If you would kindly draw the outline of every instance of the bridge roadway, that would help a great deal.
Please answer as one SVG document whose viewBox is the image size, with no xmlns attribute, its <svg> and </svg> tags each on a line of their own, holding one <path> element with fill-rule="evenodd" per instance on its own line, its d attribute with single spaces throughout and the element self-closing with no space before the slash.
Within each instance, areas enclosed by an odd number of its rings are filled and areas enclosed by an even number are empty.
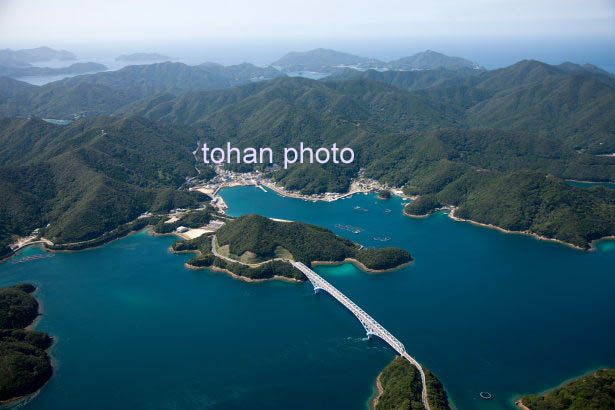
<svg viewBox="0 0 615 410">
<path fill-rule="evenodd" d="M 302 272 L 310 281 L 314 287 L 315 292 L 321 289 L 328 293 L 354 314 L 366 330 L 368 337 L 374 335 L 379 337 L 392 347 L 398 353 L 414 365 L 418 370 L 420 374 L 422 383 L 422 402 L 426 410 L 430 410 L 429 404 L 427 398 L 427 390 L 425 373 L 421 365 L 411 356 L 406 351 L 404 345 L 387 330 L 345 295 L 315 272 L 300 262 L 291 262 L 293 266 Z"/>
</svg>

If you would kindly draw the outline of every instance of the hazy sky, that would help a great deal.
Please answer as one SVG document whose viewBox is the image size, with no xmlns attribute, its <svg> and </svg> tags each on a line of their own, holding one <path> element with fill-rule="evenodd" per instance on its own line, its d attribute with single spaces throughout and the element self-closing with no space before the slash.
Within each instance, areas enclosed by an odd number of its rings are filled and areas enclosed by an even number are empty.
<svg viewBox="0 0 615 410">
<path fill-rule="evenodd" d="M 449 38 L 484 37 L 501 38 L 530 37 L 553 38 L 566 37 L 607 38 L 615 35 L 615 0 L 514 0 L 470 0 L 462 1 L 440 0 L 236 0 L 109 0 L 102 1 L 76 0 L 0 0 L 0 46 L 13 48 L 50 45 L 122 42 L 182 41 L 268 39 L 314 39 L 371 37 L 376 38 L 430 37 Z"/>
</svg>

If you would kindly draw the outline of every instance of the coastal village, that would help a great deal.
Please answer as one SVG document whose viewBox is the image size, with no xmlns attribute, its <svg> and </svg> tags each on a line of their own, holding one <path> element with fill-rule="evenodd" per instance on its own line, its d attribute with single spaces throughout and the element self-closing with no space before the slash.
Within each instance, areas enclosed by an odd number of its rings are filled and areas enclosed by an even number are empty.
<svg viewBox="0 0 615 410">
<path fill-rule="evenodd" d="M 212 205 L 217 208 L 220 212 L 224 213 L 227 207 L 222 197 L 218 195 L 219 191 L 223 188 L 227 188 L 241 186 L 255 186 L 261 189 L 265 192 L 269 189 L 283 196 L 314 202 L 321 201 L 325 201 L 329 202 L 345 198 L 357 193 L 363 193 L 376 192 L 382 190 L 390 190 L 393 194 L 406 198 L 402 190 L 398 188 L 390 187 L 375 180 L 367 178 L 363 176 L 363 170 L 360 171 L 358 177 L 352 180 L 348 192 L 344 193 L 324 192 L 326 193 L 305 195 L 298 191 L 289 190 L 280 185 L 267 175 L 269 174 L 257 171 L 242 173 L 226 170 L 221 167 L 216 167 L 216 176 L 203 185 L 195 181 L 189 181 L 195 185 L 189 188 L 191 190 L 196 190 L 206 194 L 213 198 Z"/>
</svg>

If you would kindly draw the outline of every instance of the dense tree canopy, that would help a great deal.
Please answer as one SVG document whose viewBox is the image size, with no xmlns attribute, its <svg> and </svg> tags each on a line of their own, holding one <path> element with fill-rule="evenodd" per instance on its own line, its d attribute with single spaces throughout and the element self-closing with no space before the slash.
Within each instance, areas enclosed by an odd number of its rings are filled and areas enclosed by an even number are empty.
<svg viewBox="0 0 615 410">
<path fill-rule="evenodd" d="M 424 408 L 422 401 L 422 385 L 420 373 L 417 368 L 404 358 L 397 356 L 381 373 L 379 377 L 383 390 L 378 400 L 375 410 L 423 410 Z M 429 370 L 424 369 L 426 377 L 429 407 L 433 410 L 450 410 L 447 394 L 439 380 Z"/>
<path fill-rule="evenodd" d="M 36 288 L 30 284 L 23 284 L 12 287 L 0 288 L 0 401 L 7 400 L 23 396 L 38 390 L 52 376 L 52 368 L 50 359 L 45 350 L 51 346 L 52 340 L 46 333 L 23 329 L 32 323 L 38 315 L 38 303 L 35 298 L 30 295 Z"/>
<path fill-rule="evenodd" d="M 565 384 L 542 395 L 530 395 L 520 398 L 523 404 L 533 410 L 606 410 L 615 408 L 615 370 L 611 369 L 604 369 L 579 378 Z"/>
</svg>

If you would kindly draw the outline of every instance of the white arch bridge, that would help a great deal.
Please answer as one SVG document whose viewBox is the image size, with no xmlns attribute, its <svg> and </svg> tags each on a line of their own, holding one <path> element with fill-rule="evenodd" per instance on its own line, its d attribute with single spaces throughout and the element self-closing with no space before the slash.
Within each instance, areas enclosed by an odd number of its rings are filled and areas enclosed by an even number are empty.
<svg viewBox="0 0 615 410">
<path fill-rule="evenodd" d="M 314 291 L 324 290 L 337 300 L 355 315 L 367 332 L 368 337 L 374 335 L 379 337 L 392 347 L 398 353 L 412 363 L 418 370 L 420 374 L 422 383 L 422 402 L 426 410 L 430 410 L 429 404 L 427 398 L 427 390 L 425 373 L 421 365 L 411 356 L 406 351 L 404 345 L 387 330 L 351 300 L 336 288 L 315 272 L 300 262 L 292 262 L 292 265 L 303 273 L 310 281 L 314 287 Z"/>
</svg>

